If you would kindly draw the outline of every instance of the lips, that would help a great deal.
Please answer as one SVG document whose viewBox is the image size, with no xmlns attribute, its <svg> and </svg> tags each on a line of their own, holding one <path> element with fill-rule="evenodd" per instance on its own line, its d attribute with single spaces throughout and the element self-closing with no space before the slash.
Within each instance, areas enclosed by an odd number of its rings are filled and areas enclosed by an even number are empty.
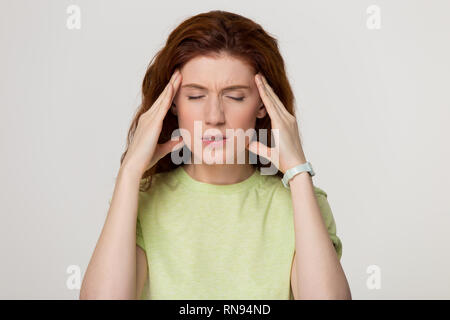
<svg viewBox="0 0 450 320">
<path fill-rule="evenodd" d="M 201 140 L 206 141 L 215 141 L 226 140 L 227 138 L 226 136 L 222 135 L 207 135 L 201 138 L 203 139 Z"/>
</svg>

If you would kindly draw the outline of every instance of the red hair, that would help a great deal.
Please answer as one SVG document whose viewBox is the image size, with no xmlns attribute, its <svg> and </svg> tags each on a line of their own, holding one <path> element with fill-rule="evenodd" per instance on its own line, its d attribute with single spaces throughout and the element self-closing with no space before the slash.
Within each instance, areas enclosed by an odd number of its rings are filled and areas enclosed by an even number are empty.
<svg viewBox="0 0 450 320">
<path fill-rule="evenodd" d="M 254 72 L 263 74 L 274 91 L 289 112 L 294 115 L 294 96 L 285 71 L 284 61 L 279 51 L 277 39 L 265 32 L 261 26 L 250 19 L 234 13 L 218 10 L 214 10 L 204 13 L 198 14 L 187 19 L 171 32 L 164 47 L 152 58 L 145 74 L 142 85 L 142 102 L 137 111 L 128 132 L 127 145 L 120 162 L 122 164 L 131 142 L 138 123 L 139 117 L 149 109 L 160 95 L 176 68 L 180 68 L 194 57 L 205 55 L 212 55 L 225 53 L 233 57 L 241 59 L 254 69 Z M 146 182 L 156 173 L 169 171 L 180 165 L 173 164 L 170 153 L 158 161 L 158 163 L 144 173 L 142 177 Z M 163 143 L 169 141 L 173 131 L 178 128 L 178 118 L 169 111 L 164 118 L 162 130 L 158 142 Z M 257 118 L 255 128 L 257 137 L 259 141 L 259 129 L 267 129 L 268 137 L 272 136 L 270 118 L 268 112 L 264 118 Z M 271 164 L 261 164 L 258 155 L 256 167 L 267 167 Z M 141 186 L 142 192 L 148 189 L 149 185 Z M 267 145 L 271 148 L 271 139 L 267 138 Z M 278 170 L 277 174 L 281 179 L 282 173 Z"/>
</svg>

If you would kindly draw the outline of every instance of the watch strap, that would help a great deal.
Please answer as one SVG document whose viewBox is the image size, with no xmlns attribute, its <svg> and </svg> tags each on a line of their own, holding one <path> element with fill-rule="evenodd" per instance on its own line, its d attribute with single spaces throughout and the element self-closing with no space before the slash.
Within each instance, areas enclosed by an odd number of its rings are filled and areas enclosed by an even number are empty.
<svg viewBox="0 0 450 320">
<path fill-rule="evenodd" d="M 298 165 L 294 167 L 287 170 L 282 179 L 283 185 L 287 188 L 289 189 L 289 180 L 290 180 L 296 175 L 300 173 L 305 171 L 309 173 L 311 177 L 315 175 L 315 173 L 310 162 L 306 162 L 306 163 Z"/>
</svg>

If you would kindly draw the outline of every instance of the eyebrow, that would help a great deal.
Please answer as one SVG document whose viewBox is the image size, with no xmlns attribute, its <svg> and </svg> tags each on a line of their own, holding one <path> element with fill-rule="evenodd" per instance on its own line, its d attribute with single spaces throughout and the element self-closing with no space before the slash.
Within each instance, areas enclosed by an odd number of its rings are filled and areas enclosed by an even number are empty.
<svg viewBox="0 0 450 320">
<path fill-rule="evenodd" d="M 252 89 L 248 86 L 244 85 L 231 85 L 233 86 L 229 86 L 222 89 L 222 91 L 227 91 L 239 89 L 245 89 L 249 90 Z M 203 90 L 207 90 L 207 88 L 195 83 L 192 83 L 188 84 L 182 85 L 182 88 L 191 88 Z"/>
</svg>

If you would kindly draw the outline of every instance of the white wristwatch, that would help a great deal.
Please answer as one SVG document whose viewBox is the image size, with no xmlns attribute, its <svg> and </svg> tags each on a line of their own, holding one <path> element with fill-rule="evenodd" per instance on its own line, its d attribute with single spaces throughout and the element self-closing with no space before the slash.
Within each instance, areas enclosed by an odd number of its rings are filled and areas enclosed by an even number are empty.
<svg viewBox="0 0 450 320">
<path fill-rule="evenodd" d="M 289 180 L 290 180 L 296 175 L 302 172 L 307 171 L 310 175 L 311 177 L 315 175 L 315 173 L 312 167 L 311 163 L 307 162 L 306 163 L 299 165 L 296 166 L 288 170 L 287 170 L 282 179 L 282 181 L 285 187 L 289 189 Z"/>
</svg>

